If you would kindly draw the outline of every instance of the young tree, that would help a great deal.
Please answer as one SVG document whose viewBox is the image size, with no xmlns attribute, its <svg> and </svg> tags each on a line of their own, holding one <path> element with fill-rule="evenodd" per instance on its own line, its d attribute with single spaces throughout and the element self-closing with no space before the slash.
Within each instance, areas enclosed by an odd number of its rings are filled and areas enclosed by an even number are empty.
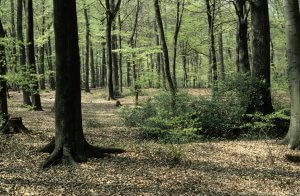
<svg viewBox="0 0 300 196">
<path fill-rule="evenodd" d="M 84 162 L 90 157 L 101 157 L 106 153 L 121 153 L 125 150 L 117 149 L 107 149 L 99 148 L 89 145 L 86 140 L 83 133 L 82 124 L 81 97 L 80 80 L 80 60 L 78 40 L 78 34 L 76 10 L 76 1 L 72 0 L 67 0 L 63 1 L 59 0 L 54 0 L 54 20 L 56 63 L 56 83 L 55 112 L 55 126 L 56 124 L 55 140 L 53 140 L 40 151 L 44 152 L 48 152 L 52 154 L 50 156 L 42 166 L 43 169 L 61 161 L 73 165 L 77 163 Z"/>
<path fill-rule="evenodd" d="M 35 54 L 34 44 L 34 40 L 33 13 L 32 0 L 26 0 L 26 5 L 25 3 L 26 11 L 26 22 L 27 26 L 26 31 L 26 38 L 27 45 L 26 49 L 27 55 L 27 65 L 31 74 L 35 74 L 37 73 L 34 54 Z M 32 105 L 36 111 L 41 111 L 42 109 L 40 96 L 38 92 L 38 81 L 34 81 L 33 85 L 32 100 Z"/>
<path fill-rule="evenodd" d="M 274 110 L 272 104 L 271 95 L 270 64 L 270 29 L 268 4 L 268 0 L 252 0 L 251 5 L 251 17 L 253 36 L 252 44 L 253 48 L 252 54 L 253 68 L 253 76 L 260 80 L 264 83 L 264 86 L 257 89 L 260 96 L 260 104 L 254 106 L 254 111 L 258 111 L 267 114 L 272 113 Z"/>
<path fill-rule="evenodd" d="M 290 149 L 300 149 L 300 17 L 298 0 L 283 0 L 284 6 L 285 26 L 287 41 L 288 70 L 289 84 L 290 88 L 291 106 L 291 114 L 290 125 L 288 133 L 282 142 L 288 145 Z"/>
</svg>

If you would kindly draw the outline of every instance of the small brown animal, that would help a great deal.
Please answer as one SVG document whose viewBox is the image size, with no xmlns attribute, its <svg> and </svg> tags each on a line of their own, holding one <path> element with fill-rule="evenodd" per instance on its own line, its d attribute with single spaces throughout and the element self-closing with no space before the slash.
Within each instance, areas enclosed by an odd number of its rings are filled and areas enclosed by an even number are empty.
<svg viewBox="0 0 300 196">
<path fill-rule="evenodd" d="M 118 107 L 122 106 L 121 102 L 119 101 L 120 100 L 116 101 L 116 107 Z"/>
</svg>

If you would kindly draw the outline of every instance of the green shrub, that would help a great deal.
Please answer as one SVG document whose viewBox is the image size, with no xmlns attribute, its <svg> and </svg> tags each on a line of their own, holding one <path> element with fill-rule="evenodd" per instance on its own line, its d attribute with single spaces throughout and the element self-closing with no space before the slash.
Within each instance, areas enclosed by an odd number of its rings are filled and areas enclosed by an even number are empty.
<svg viewBox="0 0 300 196">
<path fill-rule="evenodd" d="M 248 75 L 244 74 L 240 74 L 230 76 L 224 81 L 218 84 L 218 91 L 212 97 L 206 98 L 197 98 L 178 93 L 175 98 L 175 105 L 172 105 L 173 101 L 173 97 L 168 93 L 164 92 L 159 94 L 140 106 L 131 109 L 125 108 L 121 109 L 120 114 L 126 125 L 137 127 L 141 130 L 141 137 L 167 143 L 183 143 L 203 139 L 220 138 L 234 139 L 242 135 L 248 137 L 278 137 L 284 135 L 288 129 L 289 121 L 289 114 L 288 110 L 281 110 L 269 115 L 263 115 L 258 113 L 248 114 L 249 109 L 249 105 L 261 104 L 259 92 L 265 86 L 264 82 L 259 81 Z"/>
</svg>

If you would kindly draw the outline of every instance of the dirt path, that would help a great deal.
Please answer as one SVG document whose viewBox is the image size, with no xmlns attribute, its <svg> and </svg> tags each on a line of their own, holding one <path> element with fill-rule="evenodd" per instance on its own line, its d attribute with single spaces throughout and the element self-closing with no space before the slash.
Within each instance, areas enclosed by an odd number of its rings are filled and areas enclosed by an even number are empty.
<svg viewBox="0 0 300 196">
<path fill-rule="evenodd" d="M 285 153 L 294 154 L 284 146 L 279 146 L 273 141 L 229 141 L 171 145 L 158 144 L 150 141 L 142 141 L 138 136 L 138 132 L 123 125 L 117 114 L 117 109 L 114 102 L 104 101 L 103 91 L 98 90 L 89 94 L 83 93 L 82 103 L 83 111 L 83 123 L 86 136 L 89 142 L 99 146 L 106 146 L 121 147 L 129 151 L 125 154 L 106 157 L 102 159 L 92 159 L 74 169 L 66 166 L 57 166 L 45 171 L 38 168 L 48 154 L 40 154 L 36 150 L 48 142 L 54 134 L 54 115 L 51 110 L 54 103 L 54 93 L 42 93 L 43 112 L 34 112 L 24 108 L 20 108 L 21 94 L 12 93 L 12 97 L 9 101 L 10 111 L 13 115 L 22 116 L 27 127 L 32 130 L 32 134 L 21 134 L 10 136 L 0 135 L 0 195 L 300 195 L 300 165 L 295 163 L 287 163 L 284 158 Z M 132 97 L 121 98 L 122 105 L 132 105 Z"/>
</svg>

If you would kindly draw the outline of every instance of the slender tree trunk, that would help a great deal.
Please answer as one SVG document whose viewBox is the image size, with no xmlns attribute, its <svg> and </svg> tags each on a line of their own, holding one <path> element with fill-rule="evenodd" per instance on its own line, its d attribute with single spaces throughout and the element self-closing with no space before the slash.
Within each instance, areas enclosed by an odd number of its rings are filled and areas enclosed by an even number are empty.
<svg viewBox="0 0 300 196">
<path fill-rule="evenodd" d="M 13 40 L 12 55 L 12 62 L 13 66 L 12 69 L 15 73 L 16 72 L 18 71 L 17 64 L 18 60 L 17 53 L 16 42 L 17 44 L 16 33 L 15 16 L 15 0 L 11 0 L 10 3 L 11 1 L 11 35 Z M 18 88 L 16 84 L 13 84 L 13 90 L 18 90 Z"/>
<path fill-rule="evenodd" d="M 0 93 L 0 106 L 1 118 L 4 118 L 6 121 L 8 117 L 7 94 L 7 84 L 6 79 L 2 76 L 5 76 L 7 71 L 6 59 L 5 52 L 5 45 L 0 42 L 0 77 L 1 75 L 0 82 L 0 88 L 1 86 Z M 5 33 L 2 25 L 1 18 L 0 19 L 0 39 L 5 37 Z"/>
<path fill-rule="evenodd" d="M 37 73 L 35 60 L 34 51 L 35 53 L 34 44 L 34 34 L 33 27 L 34 29 L 33 22 L 33 15 L 32 0 L 26 0 L 26 19 L 27 29 L 26 34 L 27 40 L 26 38 L 27 46 L 27 66 L 28 66 L 30 70 L 29 70 L 31 74 L 35 74 Z M 40 96 L 38 91 L 39 89 L 38 81 L 34 81 L 33 84 L 32 91 L 33 89 L 32 96 L 32 105 L 36 111 L 41 111 L 42 109 Z"/>
<path fill-rule="evenodd" d="M 17 0 L 17 33 L 19 52 L 19 64 L 21 68 L 22 74 L 24 78 L 25 81 L 29 80 L 29 77 L 27 72 L 26 63 L 26 53 L 23 35 L 23 0 Z M 24 85 L 22 86 L 23 96 L 23 104 L 26 105 L 32 105 L 30 98 L 30 94 L 29 87 L 28 85 Z"/>
<path fill-rule="evenodd" d="M 211 5 L 209 0 L 206 0 L 207 13 L 209 26 L 210 44 L 211 70 L 213 70 L 209 72 L 213 75 L 212 76 L 213 92 L 214 93 L 216 87 L 216 83 L 218 78 L 217 73 L 217 62 L 216 57 L 215 40 L 214 29 L 215 11 L 215 0 L 213 1 L 212 5 Z"/>
<path fill-rule="evenodd" d="M 95 68 L 94 55 L 94 51 L 92 41 L 90 41 L 90 59 L 91 63 L 90 61 L 91 75 L 91 88 L 96 88 L 95 73 Z"/>
<path fill-rule="evenodd" d="M 157 86 L 159 89 L 161 85 L 161 81 L 163 82 L 163 86 L 165 86 L 165 82 L 164 77 L 162 74 L 162 68 L 161 57 L 161 53 L 157 53 L 156 58 L 157 65 L 157 69 L 158 81 Z M 158 22 L 154 21 L 154 30 L 156 35 L 155 36 L 156 44 L 157 46 L 161 46 L 159 38 L 159 34 L 157 28 L 157 23 Z"/>
<path fill-rule="evenodd" d="M 90 26 L 89 21 L 87 8 L 86 8 L 84 4 L 84 13 L 86 25 L 86 45 L 85 62 L 85 92 L 90 92 L 89 83 L 89 63 L 90 53 L 89 55 L 90 49 Z"/>
<path fill-rule="evenodd" d="M 50 88 L 51 90 L 55 90 L 55 82 L 54 71 L 53 67 L 52 52 L 51 38 L 49 34 L 48 39 L 48 43 L 47 41 L 48 49 L 46 50 L 47 54 L 48 66 L 49 73 L 50 71 L 49 76 L 49 80 Z"/>
<path fill-rule="evenodd" d="M 102 87 L 106 86 L 107 71 L 106 58 L 106 44 L 104 41 L 102 44 L 102 56 L 101 71 L 100 87 Z"/>
<path fill-rule="evenodd" d="M 120 91 L 122 94 L 123 90 L 123 74 L 122 65 L 123 61 L 122 63 L 123 59 L 122 52 L 119 52 L 119 72 L 120 78 L 119 83 Z M 119 49 L 122 50 L 122 37 L 121 33 L 122 29 L 121 14 L 119 12 L 118 16 L 119 32 Z"/>
<path fill-rule="evenodd" d="M 291 104 L 291 113 L 290 124 L 288 133 L 284 139 L 282 143 L 288 144 L 289 149 L 300 149 L 300 19 L 299 6 L 298 1 L 284 0 L 283 2 L 284 6 L 285 24 L 285 28 L 287 40 L 287 45 L 288 67 L 288 72 L 290 92 Z"/>
<path fill-rule="evenodd" d="M 164 57 L 165 68 L 166 78 L 168 82 L 169 88 L 171 92 L 172 95 L 175 96 L 177 91 L 171 76 L 170 68 L 170 64 L 168 50 L 167 44 L 166 42 L 164 29 L 161 16 L 160 7 L 158 0 L 154 0 L 154 6 L 158 28 L 160 33 L 160 37 L 162 44 L 163 51 Z"/>
<path fill-rule="evenodd" d="M 181 4 L 180 1 L 181 0 L 177 0 L 177 5 L 176 18 L 176 22 L 174 34 L 173 41 L 174 48 L 173 49 L 173 67 L 172 65 L 173 71 L 173 77 L 174 85 L 177 86 L 176 75 L 176 68 L 177 50 L 178 36 L 180 31 L 182 20 L 183 13 L 184 11 L 184 0 L 183 1 Z"/>
<path fill-rule="evenodd" d="M 40 59 L 39 66 L 39 74 L 43 75 L 40 81 L 40 88 L 43 90 L 45 90 L 46 86 L 45 88 L 45 46 L 43 43 L 42 45 L 39 49 L 39 61 Z M 42 21 L 41 32 L 41 36 L 44 36 L 45 32 L 45 0 L 42 0 Z"/>
<path fill-rule="evenodd" d="M 259 88 L 258 91 L 260 93 L 261 101 L 262 103 L 254 108 L 254 110 L 267 114 L 272 113 L 274 110 L 272 104 L 271 96 L 270 65 L 270 28 L 268 8 L 268 0 L 253 0 L 251 4 L 251 16 L 253 35 L 253 39 L 252 43 L 253 47 L 253 56 L 252 54 L 253 62 L 253 76 L 257 78 L 265 83 L 265 87 Z"/>
<path fill-rule="evenodd" d="M 223 38 L 222 27 L 221 30 L 218 36 L 219 53 L 220 65 L 220 79 L 223 80 L 225 79 L 225 74 L 224 59 L 223 42 Z"/>
</svg>

